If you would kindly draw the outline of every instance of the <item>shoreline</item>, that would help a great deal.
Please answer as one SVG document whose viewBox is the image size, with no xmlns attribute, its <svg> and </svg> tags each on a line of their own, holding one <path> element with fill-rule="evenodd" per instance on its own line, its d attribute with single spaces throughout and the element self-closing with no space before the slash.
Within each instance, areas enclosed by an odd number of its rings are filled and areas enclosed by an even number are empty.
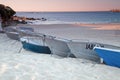
<svg viewBox="0 0 120 80">
<path fill-rule="evenodd" d="M 32 24 L 27 23 L 27 24 L 24 25 L 56 25 L 67 24 L 71 24 L 72 26 L 72 24 L 85 25 L 109 25 L 107 24 L 112 25 L 120 25 L 120 23 L 52 23 L 48 24 L 46 23 L 42 24 L 44 23 L 40 24 L 36 24 L 32 23 L 34 24 L 30 23 Z"/>
<path fill-rule="evenodd" d="M 79 25 L 120 25 L 120 23 L 54 23 L 56 24 L 52 23 L 54 24 L 16 24 L 19 25 L 37 25 L 35 26 L 40 25 L 76 25 L 74 24 Z"/>
<path fill-rule="evenodd" d="M 35 32 L 42 33 L 48 35 L 50 35 L 63 38 L 68 39 L 85 39 L 95 42 L 97 42 L 109 44 L 117 46 L 120 46 L 120 24 L 52 24 L 42 25 L 44 24 L 38 25 L 23 24 L 19 24 L 18 26 L 17 24 L 17 27 L 22 26 L 30 27 L 34 28 Z"/>
</svg>

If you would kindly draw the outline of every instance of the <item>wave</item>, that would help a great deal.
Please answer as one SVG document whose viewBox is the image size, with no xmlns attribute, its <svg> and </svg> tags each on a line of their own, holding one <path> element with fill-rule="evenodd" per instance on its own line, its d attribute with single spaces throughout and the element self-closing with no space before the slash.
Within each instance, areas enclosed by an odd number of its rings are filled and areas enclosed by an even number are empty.
<svg viewBox="0 0 120 80">
<path fill-rule="evenodd" d="M 27 24 L 34 25 L 36 25 L 45 24 L 43 25 L 48 24 L 99 24 L 104 22 L 91 22 L 93 21 L 89 22 L 71 22 L 59 21 L 47 21 L 35 20 L 27 20 Z M 112 23 L 107 21 L 105 22 L 103 23 Z"/>
</svg>

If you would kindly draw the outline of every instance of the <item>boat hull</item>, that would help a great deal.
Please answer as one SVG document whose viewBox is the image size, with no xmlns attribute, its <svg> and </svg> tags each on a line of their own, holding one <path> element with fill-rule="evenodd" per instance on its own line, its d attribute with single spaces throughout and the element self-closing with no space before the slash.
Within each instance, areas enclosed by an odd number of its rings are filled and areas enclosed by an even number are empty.
<svg viewBox="0 0 120 80">
<path fill-rule="evenodd" d="M 51 54 L 51 52 L 49 48 L 50 47 L 38 45 L 30 43 L 24 42 L 22 42 L 24 50 L 25 49 L 33 52 L 40 53 Z"/>
<path fill-rule="evenodd" d="M 55 39 L 46 38 L 46 40 L 45 38 L 46 43 L 49 47 L 52 52 L 53 55 L 56 55 L 62 57 L 66 57 L 70 56 L 71 53 L 69 47 L 68 48 L 67 43 L 61 40 Z"/>
<path fill-rule="evenodd" d="M 19 33 L 15 32 L 6 32 L 7 37 L 8 37 L 13 40 L 18 40 L 18 42 L 20 38 L 19 37 Z"/>
<path fill-rule="evenodd" d="M 107 65 L 118 67 L 120 68 L 120 50 L 115 50 L 106 48 L 102 48 L 96 47 L 94 49 L 97 53 L 103 60 Z"/>
<path fill-rule="evenodd" d="M 93 46 L 89 48 L 90 47 L 87 47 L 88 42 L 84 41 L 86 42 L 82 41 L 84 42 L 77 41 L 79 42 L 75 41 L 71 41 L 67 43 L 71 51 L 71 53 L 73 53 L 77 59 L 78 58 L 85 59 L 97 62 L 100 62 L 100 58 L 99 57 L 93 49 L 92 51 L 92 48 Z M 92 43 L 91 42 L 91 44 L 92 44 Z"/>
</svg>

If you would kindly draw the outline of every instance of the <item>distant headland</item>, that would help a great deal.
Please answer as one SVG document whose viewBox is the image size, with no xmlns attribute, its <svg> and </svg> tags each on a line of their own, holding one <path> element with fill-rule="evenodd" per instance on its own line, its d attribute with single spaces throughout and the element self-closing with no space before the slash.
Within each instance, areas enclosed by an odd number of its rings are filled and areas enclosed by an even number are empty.
<svg viewBox="0 0 120 80">
<path fill-rule="evenodd" d="M 112 12 L 120 12 L 120 9 L 111 9 L 113 10 L 109 10 Z"/>
</svg>

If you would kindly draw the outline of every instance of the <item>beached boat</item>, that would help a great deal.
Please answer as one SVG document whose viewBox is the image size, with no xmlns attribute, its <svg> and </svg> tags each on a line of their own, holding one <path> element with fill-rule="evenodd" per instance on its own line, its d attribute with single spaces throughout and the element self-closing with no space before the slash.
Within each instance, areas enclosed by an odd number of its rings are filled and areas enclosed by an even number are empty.
<svg viewBox="0 0 120 80">
<path fill-rule="evenodd" d="M 67 43 L 71 51 L 71 53 L 73 53 L 74 54 L 76 58 L 80 58 L 90 60 L 97 62 L 100 62 L 100 58 L 99 57 L 93 49 L 96 44 L 97 43 L 92 42 L 94 43 L 87 41 L 89 40 L 72 40 L 68 42 Z M 102 46 L 102 45 L 101 44 L 101 46 Z"/>
<path fill-rule="evenodd" d="M 22 43 L 24 49 L 38 53 L 42 53 L 51 54 L 51 52 L 48 46 L 45 45 L 43 38 L 37 37 L 39 38 L 31 37 L 22 37 L 20 40 Z"/>
<path fill-rule="evenodd" d="M 4 30 L 8 38 L 9 37 L 11 39 L 16 40 L 20 40 L 20 37 L 24 36 L 28 35 L 26 36 L 30 35 L 29 36 L 33 34 L 34 29 L 33 28 L 19 27 L 20 28 L 12 27 L 8 27 L 4 28 Z"/>
<path fill-rule="evenodd" d="M 97 53 L 103 60 L 105 63 L 106 64 L 112 66 L 119 67 L 120 69 L 120 48 L 118 49 L 102 48 L 100 47 L 94 47 L 94 49 Z"/>
<path fill-rule="evenodd" d="M 61 39 L 60 41 L 60 39 L 52 38 L 45 38 L 45 41 L 47 45 L 48 45 L 50 49 L 52 54 L 55 55 L 62 57 L 68 57 L 73 53 L 71 53 L 69 48 L 66 42 Z"/>
<path fill-rule="evenodd" d="M 6 32 L 7 37 L 13 40 L 18 40 L 19 42 L 19 33 L 15 32 Z"/>
<path fill-rule="evenodd" d="M 5 28 L 4 29 L 4 30 L 8 38 L 15 40 L 19 40 L 19 34 L 16 29 L 15 27 L 7 27 Z"/>
<path fill-rule="evenodd" d="M 80 39 L 82 40 L 72 40 L 67 43 L 71 51 L 71 53 L 72 53 L 76 56 L 74 57 L 81 58 L 91 60 L 96 62 L 100 62 L 101 60 L 99 56 L 96 52 L 95 50 L 94 52 L 94 47 L 96 46 L 108 48 L 115 49 L 120 49 L 120 47 L 107 44 L 100 43 L 96 42 L 92 42 L 88 40 Z"/>
</svg>

